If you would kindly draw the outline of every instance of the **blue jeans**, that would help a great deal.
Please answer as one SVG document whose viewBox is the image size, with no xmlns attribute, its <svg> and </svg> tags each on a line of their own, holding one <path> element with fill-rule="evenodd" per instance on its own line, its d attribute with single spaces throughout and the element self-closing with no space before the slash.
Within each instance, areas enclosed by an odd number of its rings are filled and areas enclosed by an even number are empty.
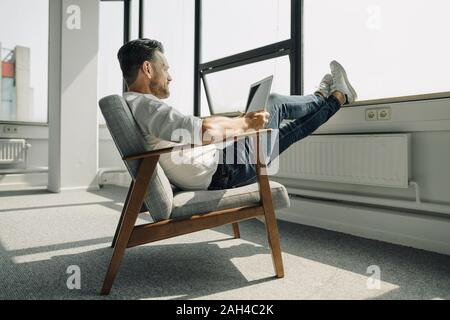
<svg viewBox="0 0 450 320">
<path fill-rule="evenodd" d="M 271 93 L 266 111 L 270 113 L 269 121 L 265 128 L 273 128 L 276 134 L 271 138 L 275 139 L 273 148 L 268 146 L 263 148 L 267 163 L 269 163 L 287 149 L 293 144 L 311 134 L 324 123 L 340 109 L 340 104 L 336 98 L 332 96 L 325 98 L 319 95 L 295 96 L 285 96 Z M 223 149 L 219 157 L 219 163 L 208 190 L 217 190 L 235 188 L 254 183 L 257 181 L 256 176 L 256 167 L 253 154 L 256 154 L 253 139 L 246 138 L 236 142 Z M 283 123 L 283 119 L 292 119 L 293 121 Z"/>
</svg>

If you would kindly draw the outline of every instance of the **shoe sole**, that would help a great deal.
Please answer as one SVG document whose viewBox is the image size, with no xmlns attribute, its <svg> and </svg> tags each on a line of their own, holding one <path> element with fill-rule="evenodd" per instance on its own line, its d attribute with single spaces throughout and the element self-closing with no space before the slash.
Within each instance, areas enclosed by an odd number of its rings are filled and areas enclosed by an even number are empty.
<svg viewBox="0 0 450 320">
<path fill-rule="evenodd" d="M 353 87 L 352 86 L 349 81 L 345 70 L 341 64 L 339 62 L 335 61 L 334 61 L 336 65 L 340 70 L 342 73 L 344 77 L 345 82 L 354 98 L 355 101 L 357 98 L 357 94 Z"/>
</svg>

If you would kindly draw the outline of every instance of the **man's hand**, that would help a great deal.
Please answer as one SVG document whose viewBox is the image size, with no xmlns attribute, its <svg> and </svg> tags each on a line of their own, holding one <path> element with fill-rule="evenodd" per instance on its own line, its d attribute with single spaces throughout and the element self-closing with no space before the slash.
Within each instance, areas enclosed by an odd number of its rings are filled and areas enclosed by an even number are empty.
<svg viewBox="0 0 450 320">
<path fill-rule="evenodd" d="M 256 130 L 263 129 L 268 122 L 269 116 L 270 118 L 270 113 L 269 113 L 264 110 L 260 110 L 262 111 L 251 112 L 247 113 L 244 115 L 245 121 L 247 125 L 247 129 L 251 129 Z"/>
</svg>

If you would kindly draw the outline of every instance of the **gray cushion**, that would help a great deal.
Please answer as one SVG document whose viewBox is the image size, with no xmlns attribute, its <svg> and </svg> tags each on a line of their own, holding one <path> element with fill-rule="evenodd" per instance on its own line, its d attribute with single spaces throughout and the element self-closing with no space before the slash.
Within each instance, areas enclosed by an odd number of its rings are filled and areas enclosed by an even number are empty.
<svg viewBox="0 0 450 320">
<path fill-rule="evenodd" d="M 117 147 L 122 157 L 138 153 L 144 152 L 149 150 L 142 133 L 137 125 L 125 100 L 121 96 L 113 95 L 104 98 L 99 101 L 100 108 L 106 121 L 106 124 Z M 164 220 L 169 218 L 172 211 L 173 197 L 172 187 L 164 172 L 158 163 L 154 174 L 149 185 L 149 190 L 145 198 L 145 204 L 154 221 Z M 141 160 L 135 160 L 131 161 L 125 161 L 125 164 L 132 178 L 135 179 Z"/>
<path fill-rule="evenodd" d="M 248 205 L 257 205 L 260 201 L 258 184 L 254 183 L 249 185 L 237 188 L 222 190 L 183 191 L 174 195 L 173 204 L 173 208 L 171 218 L 176 218 L 187 217 L 196 214 L 200 214 L 223 209 L 227 209 L 237 207 Z M 286 188 L 282 185 L 274 181 L 270 181 L 274 209 L 279 209 L 291 206 Z"/>
</svg>

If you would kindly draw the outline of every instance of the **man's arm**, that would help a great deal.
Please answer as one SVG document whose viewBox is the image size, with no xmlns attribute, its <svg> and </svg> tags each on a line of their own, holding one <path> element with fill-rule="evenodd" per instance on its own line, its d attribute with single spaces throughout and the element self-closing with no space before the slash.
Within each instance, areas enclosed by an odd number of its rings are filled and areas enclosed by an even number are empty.
<svg viewBox="0 0 450 320">
<path fill-rule="evenodd" d="M 215 116 L 203 119 L 202 124 L 202 143 L 209 143 L 213 141 L 222 140 L 242 133 L 248 130 L 258 130 L 264 128 L 268 121 L 269 113 L 265 111 L 260 111 L 256 112 L 251 112 L 236 118 L 232 118 L 217 116 Z"/>
<path fill-rule="evenodd" d="M 153 135 L 163 140 L 184 143 L 198 143 L 207 144 L 216 141 L 224 140 L 228 137 L 240 134 L 248 130 L 257 130 L 262 129 L 267 122 L 269 114 L 264 111 L 247 113 L 235 118 L 231 118 L 218 116 L 214 116 L 203 119 L 197 117 L 184 115 L 175 109 L 162 102 L 149 99 L 144 96 L 134 109 L 133 115 L 140 127 L 144 128 L 143 131 L 147 131 Z"/>
</svg>

